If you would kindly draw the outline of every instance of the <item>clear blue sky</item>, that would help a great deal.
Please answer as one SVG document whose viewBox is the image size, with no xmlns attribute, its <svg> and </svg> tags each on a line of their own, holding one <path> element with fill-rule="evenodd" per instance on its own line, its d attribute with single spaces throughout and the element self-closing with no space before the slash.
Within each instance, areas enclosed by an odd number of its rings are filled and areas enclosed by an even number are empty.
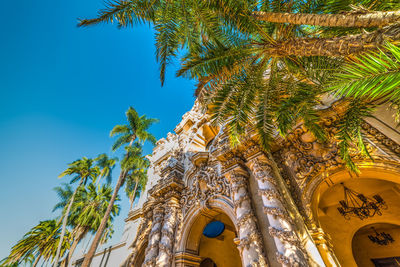
<svg viewBox="0 0 400 267">
<path fill-rule="evenodd" d="M 93 157 L 102 152 L 110 153 L 111 140 L 108 136 L 110 130 L 116 124 L 124 123 L 126 109 L 130 106 L 135 107 L 139 113 L 160 119 L 160 123 L 151 129 L 158 139 L 172 130 L 193 103 L 194 81 L 174 78 L 174 70 L 170 68 L 165 87 L 161 88 L 158 78 L 158 67 L 155 61 L 154 41 L 151 30 L 148 26 L 131 29 L 118 30 L 115 26 L 107 25 L 85 28 L 76 28 L 77 17 L 93 17 L 102 6 L 103 0 L 73 0 L 65 1 L 43 0 L 3 1 L 0 11 L 0 175 L 0 260 L 8 255 L 10 249 L 27 231 L 41 220 L 56 217 L 51 211 L 58 198 L 51 189 L 63 182 L 69 182 L 68 178 L 58 179 L 58 174 L 65 169 L 68 163 L 83 156 Z M 128 200 L 124 197 L 122 203 L 122 211 L 115 224 L 116 231 L 113 241 L 117 243 L 122 233 L 123 221 L 129 209 Z M 114 173 L 115 181 L 118 174 Z"/>
</svg>

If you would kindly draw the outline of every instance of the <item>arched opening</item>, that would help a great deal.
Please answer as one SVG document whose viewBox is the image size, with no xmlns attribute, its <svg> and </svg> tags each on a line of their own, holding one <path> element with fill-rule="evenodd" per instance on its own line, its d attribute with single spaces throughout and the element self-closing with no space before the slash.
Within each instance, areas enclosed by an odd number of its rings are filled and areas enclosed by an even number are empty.
<svg viewBox="0 0 400 267">
<path fill-rule="evenodd" d="M 389 224 L 400 225 L 400 185 L 394 181 L 399 180 L 397 175 L 392 174 L 381 171 L 374 170 L 372 171 L 363 171 L 359 177 L 351 177 L 348 173 L 344 171 L 331 176 L 320 184 L 313 193 L 312 202 L 312 210 L 316 225 L 322 228 L 324 232 L 330 236 L 332 245 L 333 251 L 340 264 L 347 267 L 366 266 L 375 266 L 371 259 L 377 259 L 378 254 L 371 254 L 367 260 L 359 251 L 370 251 L 361 247 L 369 245 L 370 248 L 376 245 L 369 240 L 367 234 L 367 239 L 360 243 L 360 236 L 368 232 L 368 225 L 375 225 L 379 226 Z M 357 193 L 361 194 L 366 197 L 373 200 L 375 195 L 381 196 L 387 205 L 387 210 L 381 209 L 381 216 L 377 213 L 371 217 L 361 219 L 357 216 L 351 216 L 351 211 L 347 219 L 338 209 L 343 206 L 339 202 L 345 199 L 345 191 L 343 185 Z M 400 238 L 399 242 L 395 242 L 391 245 L 400 252 Z M 364 257 L 364 259 L 360 265 L 358 257 Z M 378 266 L 393 266 L 391 265 L 375 265 Z M 366 261 L 370 265 L 364 265 Z"/>
<path fill-rule="evenodd" d="M 185 225 L 186 229 L 183 229 L 186 233 L 184 248 L 185 254 L 195 256 L 198 260 L 197 266 L 202 266 L 206 267 L 210 266 L 227 267 L 242 267 L 239 251 L 234 241 L 237 236 L 236 228 L 229 216 L 215 207 L 202 212 L 196 212 L 190 221 L 192 223 Z M 193 266 L 184 264 L 180 266 Z"/>
<path fill-rule="evenodd" d="M 200 264 L 200 267 L 217 267 L 217 265 L 209 258 L 204 259 Z"/>
<path fill-rule="evenodd" d="M 390 267 L 400 266 L 400 226 L 386 223 L 376 223 L 374 224 L 367 225 L 359 229 L 354 236 L 352 242 L 352 249 L 355 260 L 358 266 L 373 267 L 385 267 L 392 266 Z"/>
</svg>

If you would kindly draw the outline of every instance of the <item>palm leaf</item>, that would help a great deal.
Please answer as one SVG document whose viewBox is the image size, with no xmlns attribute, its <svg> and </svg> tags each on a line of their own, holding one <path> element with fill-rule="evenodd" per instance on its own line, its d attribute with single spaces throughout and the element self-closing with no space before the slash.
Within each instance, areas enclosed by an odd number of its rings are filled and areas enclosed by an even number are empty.
<svg viewBox="0 0 400 267">
<path fill-rule="evenodd" d="M 352 97 L 358 99 L 365 99 L 369 101 L 373 101 L 380 100 L 381 102 L 396 102 L 400 101 L 400 47 L 387 43 L 384 50 L 380 50 L 376 52 L 371 52 L 349 59 L 343 67 L 341 72 L 337 74 L 332 86 L 329 89 L 339 96 Z"/>
</svg>

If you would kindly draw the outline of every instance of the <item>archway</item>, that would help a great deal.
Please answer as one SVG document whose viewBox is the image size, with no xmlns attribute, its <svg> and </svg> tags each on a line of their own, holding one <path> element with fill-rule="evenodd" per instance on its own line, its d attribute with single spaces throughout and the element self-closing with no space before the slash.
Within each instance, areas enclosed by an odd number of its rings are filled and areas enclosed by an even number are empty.
<svg viewBox="0 0 400 267">
<path fill-rule="evenodd" d="M 178 259 L 179 266 L 205 266 L 230 267 L 242 267 L 241 258 L 237 246 L 234 241 L 237 236 L 236 227 L 229 215 L 220 209 L 223 203 L 213 200 L 208 208 L 201 211 L 197 207 L 188 212 L 186 220 L 184 220 L 182 232 L 182 240 L 179 248 L 181 255 Z M 219 224 L 223 224 L 223 229 L 218 229 L 212 233 L 207 232 L 207 228 L 215 222 L 219 222 Z"/>
<path fill-rule="evenodd" d="M 217 267 L 217 265 L 209 258 L 204 259 L 200 264 L 200 267 Z"/>
<path fill-rule="evenodd" d="M 311 206 L 315 223 L 319 227 L 330 236 L 334 253 L 342 266 L 351 267 L 367 265 L 357 265 L 353 248 L 353 237 L 359 230 L 368 225 L 381 223 L 400 225 L 400 185 L 394 181 L 399 181 L 398 174 L 390 173 L 384 170 L 375 170 L 363 171 L 358 177 L 351 177 L 347 171 L 338 172 L 322 182 L 314 191 Z M 381 217 L 377 214 L 372 217 L 361 219 L 357 217 L 351 217 L 347 219 L 338 212 L 339 202 L 344 199 L 344 188 L 341 182 L 347 187 L 370 198 L 377 194 L 381 196 L 388 206 L 388 210 L 383 210 Z M 393 245 L 400 251 L 400 240 Z M 373 264 L 367 266 L 374 266 Z"/>
<path fill-rule="evenodd" d="M 352 249 L 355 260 L 358 266 L 369 267 L 391 267 L 400 266 L 400 226 L 386 223 L 376 223 L 374 224 L 366 225 L 358 230 L 354 236 L 352 242 Z M 378 237 L 381 242 L 371 241 Z"/>
</svg>

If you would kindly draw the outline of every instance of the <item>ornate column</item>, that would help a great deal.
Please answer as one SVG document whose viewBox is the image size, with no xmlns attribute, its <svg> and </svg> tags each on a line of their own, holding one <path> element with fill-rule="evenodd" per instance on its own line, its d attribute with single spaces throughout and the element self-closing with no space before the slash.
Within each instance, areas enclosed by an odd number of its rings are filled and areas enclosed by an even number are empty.
<svg viewBox="0 0 400 267">
<path fill-rule="evenodd" d="M 331 240 L 328 234 L 326 234 L 321 228 L 317 228 L 311 231 L 311 235 L 323 260 L 327 267 L 336 267 L 340 266 L 340 264 L 332 248 Z"/>
<path fill-rule="evenodd" d="M 284 205 L 280 194 L 270 165 L 266 161 L 259 158 L 251 159 L 248 165 L 250 169 L 257 181 L 260 195 L 262 196 L 264 207 L 264 212 L 267 216 L 270 223 L 269 232 L 274 239 L 277 250 L 277 260 L 284 266 L 309 266 L 307 258 L 307 254 L 303 248 L 299 238 L 296 233 L 291 219 Z"/>
<path fill-rule="evenodd" d="M 164 210 L 161 205 L 162 204 L 158 204 L 153 210 L 153 223 L 151 231 L 149 235 L 148 241 L 148 245 L 145 252 L 145 259 L 143 265 L 143 266 L 148 267 L 155 267 L 156 265 L 156 258 L 158 254 L 158 247 L 161 237 L 161 233 L 162 225 L 164 214 Z"/>
<path fill-rule="evenodd" d="M 175 238 L 175 232 L 177 225 L 178 210 L 180 207 L 178 197 L 172 196 L 165 202 L 165 215 L 163 224 L 161 232 L 161 239 L 159 245 L 159 253 L 156 262 L 156 267 L 166 267 L 171 266 L 173 255 L 173 251 Z"/>
<path fill-rule="evenodd" d="M 143 265 L 146 266 L 172 266 L 173 253 L 175 238 L 175 233 L 178 223 L 177 219 L 178 215 L 178 211 L 180 207 L 179 203 L 184 185 L 182 179 L 183 168 L 180 162 L 173 158 L 171 158 L 168 165 L 161 171 L 162 180 L 160 180 L 158 184 L 149 191 L 151 195 L 154 199 L 159 199 L 164 201 L 162 205 L 163 216 L 160 220 L 160 224 L 158 225 L 156 230 L 158 235 L 157 243 L 154 244 L 155 248 L 155 254 L 146 255 L 146 259 L 151 257 L 150 265 Z"/>
<path fill-rule="evenodd" d="M 151 201 L 149 201 L 144 204 L 142 209 L 134 212 L 141 213 L 142 217 L 141 222 L 138 228 L 135 240 L 134 241 L 129 247 L 133 249 L 132 250 L 126 261 L 126 265 L 123 266 L 133 266 L 135 265 L 135 261 L 137 261 L 137 258 L 139 251 L 148 239 L 148 237 L 152 227 L 152 221 L 153 215 L 151 207 Z M 140 214 L 136 215 L 137 216 L 140 216 Z M 133 216 L 135 216 L 135 215 L 134 213 Z"/>
<path fill-rule="evenodd" d="M 257 267 L 268 266 L 263 252 L 263 248 L 261 236 L 256 223 L 256 219 L 251 204 L 250 196 L 248 190 L 248 173 L 241 167 L 237 165 L 229 174 L 232 191 L 232 197 L 234 204 L 237 221 L 238 231 L 238 247 L 241 254 L 243 267 Z"/>
</svg>

